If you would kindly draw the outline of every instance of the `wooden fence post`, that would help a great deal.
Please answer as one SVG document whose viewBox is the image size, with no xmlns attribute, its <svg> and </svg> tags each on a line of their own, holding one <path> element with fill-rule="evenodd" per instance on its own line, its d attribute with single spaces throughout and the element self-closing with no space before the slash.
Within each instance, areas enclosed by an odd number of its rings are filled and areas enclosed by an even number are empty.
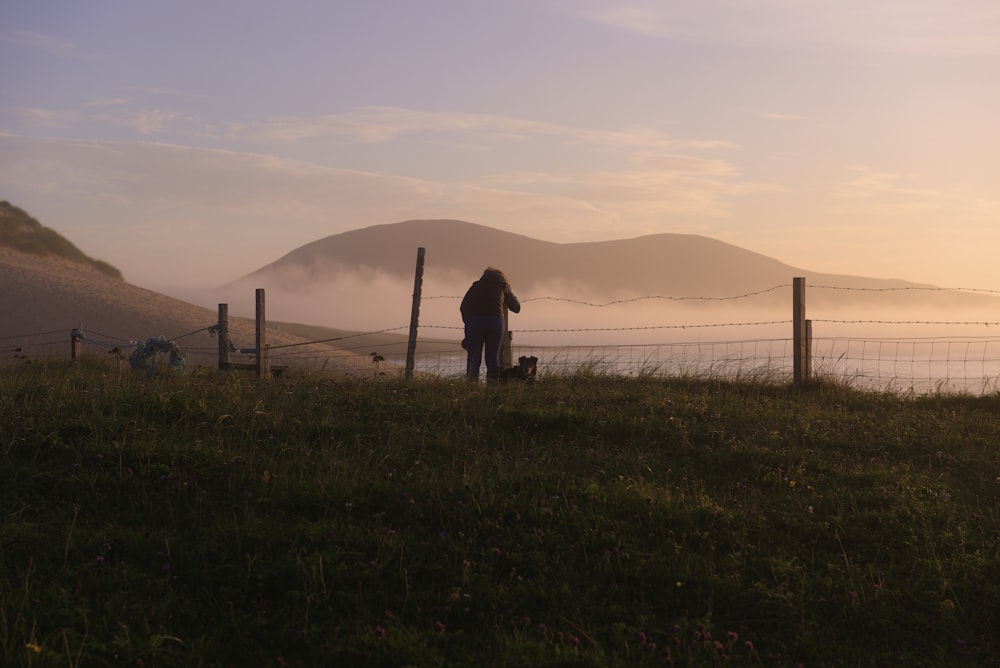
<svg viewBox="0 0 1000 668">
<path fill-rule="evenodd" d="M 218 321 L 217 325 L 218 347 L 218 368 L 223 371 L 227 371 L 229 367 L 229 346 L 230 344 L 228 332 L 228 304 L 220 303 L 218 306 Z"/>
<path fill-rule="evenodd" d="M 805 349 L 804 372 L 806 382 L 811 382 L 812 378 L 812 343 L 813 339 L 812 326 L 812 319 L 805 319 Z"/>
<path fill-rule="evenodd" d="M 797 388 L 809 382 L 810 363 L 809 358 L 809 334 L 807 327 L 805 304 L 805 277 L 794 277 L 793 282 L 793 383 Z"/>
<path fill-rule="evenodd" d="M 271 378 L 269 353 L 266 340 L 265 295 L 265 289 L 256 289 L 256 337 L 255 341 L 256 369 L 258 378 L 265 379 Z"/>
<path fill-rule="evenodd" d="M 81 343 L 83 336 L 82 330 L 74 328 L 71 332 L 71 361 L 76 362 L 79 358 Z"/>
<path fill-rule="evenodd" d="M 405 372 L 405 378 L 408 380 L 412 379 L 415 361 L 415 354 L 422 286 L 422 280 L 424 264 L 425 248 L 418 246 L 416 263 L 410 323 Z"/>
<path fill-rule="evenodd" d="M 512 334 L 509 330 L 509 312 L 506 306 L 503 307 L 503 334 L 500 347 L 499 356 L 499 360 L 500 368 L 504 368 L 513 366 L 512 361 Z"/>
</svg>

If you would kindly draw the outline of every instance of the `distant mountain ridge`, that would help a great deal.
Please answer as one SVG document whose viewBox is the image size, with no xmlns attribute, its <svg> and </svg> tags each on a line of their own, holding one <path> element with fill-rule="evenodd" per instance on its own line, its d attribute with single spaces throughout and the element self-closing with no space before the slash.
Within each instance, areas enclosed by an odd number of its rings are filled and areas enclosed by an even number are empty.
<svg viewBox="0 0 1000 668">
<path fill-rule="evenodd" d="M 426 272 L 451 272 L 474 280 L 489 264 L 501 268 L 519 290 L 526 291 L 538 286 L 557 284 L 575 286 L 581 292 L 597 295 L 650 295 L 713 298 L 739 295 L 792 282 L 793 277 L 802 276 L 811 284 L 833 284 L 846 288 L 887 288 L 932 287 L 897 279 L 879 279 L 811 272 L 724 242 L 698 235 L 665 233 L 620 240 L 559 244 L 459 220 L 411 220 L 392 224 L 377 225 L 330 236 L 301 246 L 241 279 L 275 284 L 287 289 L 311 282 L 333 280 L 345 272 L 381 272 L 404 279 L 413 277 L 417 247 L 426 248 Z"/>
<path fill-rule="evenodd" d="M 41 256 L 54 256 L 92 267 L 105 275 L 119 280 L 123 279 L 121 271 L 107 262 L 89 257 L 67 239 L 54 230 L 43 225 L 23 210 L 7 201 L 0 201 L 0 245 L 25 253 Z"/>
</svg>

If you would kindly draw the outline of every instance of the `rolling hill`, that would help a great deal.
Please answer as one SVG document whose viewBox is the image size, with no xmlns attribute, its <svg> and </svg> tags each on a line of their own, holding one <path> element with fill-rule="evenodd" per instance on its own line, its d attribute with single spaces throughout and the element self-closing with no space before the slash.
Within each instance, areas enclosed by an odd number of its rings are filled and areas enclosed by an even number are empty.
<svg viewBox="0 0 1000 668">
<path fill-rule="evenodd" d="M 372 226 L 322 238 L 295 249 L 271 263 L 239 279 L 235 284 L 273 287 L 289 291 L 305 290 L 347 275 L 364 277 L 389 276 L 405 282 L 413 280 L 417 248 L 426 248 L 424 278 L 462 290 L 490 264 L 503 269 L 520 295 L 561 290 L 567 296 L 602 299 L 655 295 L 677 298 L 716 299 L 748 294 L 790 284 L 794 277 L 805 277 L 809 286 L 835 286 L 841 290 L 810 293 L 812 303 L 845 304 L 886 293 L 895 305 L 925 303 L 934 286 L 898 279 L 883 279 L 809 271 L 727 243 L 697 235 L 665 233 L 620 240 L 578 243 L 552 243 L 459 220 L 413 220 Z M 951 305 L 973 306 L 996 301 L 993 297 L 951 292 L 946 302 Z M 756 298 L 760 304 L 783 303 L 788 298 L 782 293 L 768 293 Z"/>
<path fill-rule="evenodd" d="M 80 264 L 91 267 L 112 278 L 122 280 L 121 271 L 107 262 L 89 257 L 67 239 L 54 230 L 43 225 L 23 210 L 6 201 L 0 201 L 0 246 L 42 257 L 62 258 Z"/>
<path fill-rule="evenodd" d="M 1 202 L 0 209 L 0 361 L 17 357 L 68 356 L 71 330 L 78 328 L 84 333 L 84 353 L 100 354 L 117 347 L 127 354 L 137 342 L 156 337 L 176 339 L 193 364 L 214 365 L 218 340 L 204 330 L 217 322 L 218 312 L 130 284 L 122 279 L 120 272 L 109 264 L 89 258 L 68 240 L 9 203 Z M 231 339 L 237 347 L 253 346 L 255 338 L 255 324 L 252 319 L 238 318 L 231 311 L 229 321 Z M 307 340 L 287 329 L 268 333 L 271 344 L 298 343 Z M 309 350 L 329 352 L 329 347 L 310 346 Z"/>
</svg>

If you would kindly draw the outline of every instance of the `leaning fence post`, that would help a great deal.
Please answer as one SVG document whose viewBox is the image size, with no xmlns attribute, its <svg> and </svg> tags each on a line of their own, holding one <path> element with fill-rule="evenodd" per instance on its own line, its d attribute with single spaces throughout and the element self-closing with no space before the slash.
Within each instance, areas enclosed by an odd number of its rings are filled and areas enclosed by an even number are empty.
<svg viewBox="0 0 1000 668">
<path fill-rule="evenodd" d="M 79 329 L 76 328 L 71 331 L 71 361 L 75 362 L 79 358 L 81 343 L 83 336 L 83 332 Z"/>
<path fill-rule="evenodd" d="M 793 282 L 793 384 L 798 388 L 809 381 L 809 333 L 807 327 L 805 304 L 805 277 L 794 277 Z"/>
<path fill-rule="evenodd" d="M 422 287 L 422 280 L 425 252 L 425 248 L 418 247 L 417 254 L 409 333 L 405 371 L 405 376 L 407 380 L 412 378 L 414 370 L 414 363 Z"/>
<path fill-rule="evenodd" d="M 265 298 L 265 293 L 264 289 L 256 289 L 256 336 L 255 340 L 256 368 L 258 378 L 266 379 L 270 379 L 270 365 L 269 354 L 266 339 Z"/>
<path fill-rule="evenodd" d="M 220 303 L 218 306 L 218 321 L 217 325 L 218 345 L 218 368 L 223 371 L 228 370 L 229 364 L 229 347 L 228 324 L 228 304 Z"/>
</svg>

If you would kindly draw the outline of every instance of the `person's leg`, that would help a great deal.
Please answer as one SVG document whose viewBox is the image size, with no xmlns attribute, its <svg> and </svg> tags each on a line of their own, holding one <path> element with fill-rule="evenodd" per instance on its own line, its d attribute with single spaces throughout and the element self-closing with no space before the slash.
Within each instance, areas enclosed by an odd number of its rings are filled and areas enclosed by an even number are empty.
<svg viewBox="0 0 1000 668">
<path fill-rule="evenodd" d="M 499 376 L 499 352 L 503 334 L 503 320 L 499 317 L 490 317 L 484 325 L 485 353 L 488 380 L 496 380 Z"/>
<path fill-rule="evenodd" d="M 484 342 L 484 330 L 480 317 L 470 317 L 465 324 L 465 336 L 467 352 L 467 376 L 470 381 L 478 381 L 482 362 Z"/>
</svg>

